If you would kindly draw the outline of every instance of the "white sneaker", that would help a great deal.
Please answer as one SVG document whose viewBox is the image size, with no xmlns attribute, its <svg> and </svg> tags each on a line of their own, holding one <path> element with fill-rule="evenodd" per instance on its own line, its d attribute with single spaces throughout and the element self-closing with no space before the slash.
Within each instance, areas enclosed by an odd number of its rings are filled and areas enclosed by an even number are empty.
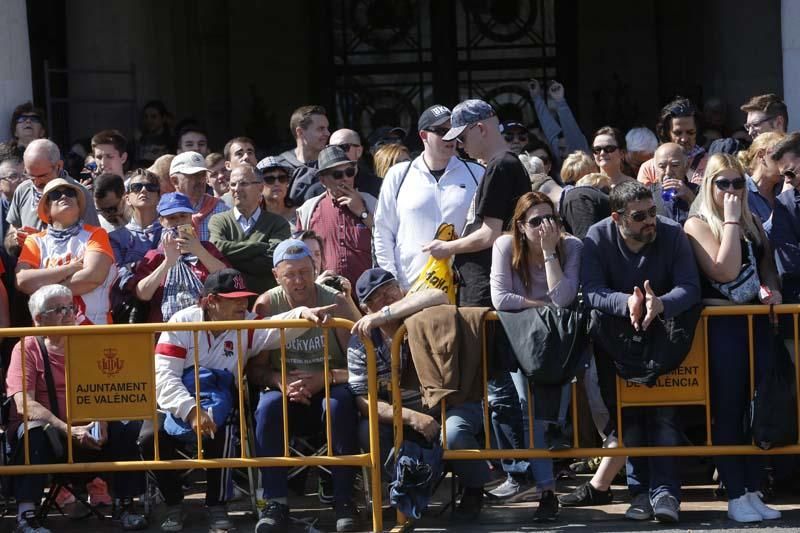
<svg viewBox="0 0 800 533">
<path fill-rule="evenodd" d="M 781 518 L 781 512 L 775 509 L 771 508 L 764 504 L 761 498 L 762 497 L 762 493 L 758 491 L 752 491 L 754 492 L 747 491 L 745 495 L 747 497 L 750 504 L 753 509 L 760 514 L 763 519 L 769 520 L 773 520 Z"/>
<path fill-rule="evenodd" d="M 728 510 L 727 514 L 730 519 L 740 523 L 760 522 L 762 518 L 761 514 L 750 504 L 750 500 L 746 494 L 734 499 L 729 499 L 728 506 Z"/>
</svg>

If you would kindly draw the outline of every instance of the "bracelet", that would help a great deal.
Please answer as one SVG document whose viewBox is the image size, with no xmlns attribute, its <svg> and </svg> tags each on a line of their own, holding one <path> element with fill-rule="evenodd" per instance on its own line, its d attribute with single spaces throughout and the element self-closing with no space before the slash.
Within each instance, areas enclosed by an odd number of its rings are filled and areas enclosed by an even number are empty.
<svg viewBox="0 0 800 533">
<path fill-rule="evenodd" d="M 544 259 L 544 263 L 546 263 L 550 261 L 555 260 L 557 259 L 557 255 L 555 253 L 551 253 L 553 254 L 546 255 Z"/>
<path fill-rule="evenodd" d="M 738 226 L 739 224 L 739 222 L 737 221 L 725 221 L 723 224 L 723 226 L 728 225 L 734 225 Z"/>
</svg>

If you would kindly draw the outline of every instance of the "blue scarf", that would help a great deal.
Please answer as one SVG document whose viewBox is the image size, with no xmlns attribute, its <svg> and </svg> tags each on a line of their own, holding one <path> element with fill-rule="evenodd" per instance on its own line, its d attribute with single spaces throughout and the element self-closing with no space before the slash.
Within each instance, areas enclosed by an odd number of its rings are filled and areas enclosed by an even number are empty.
<svg viewBox="0 0 800 533">
<path fill-rule="evenodd" d="M 47 228 L 48 235 L 57 243 L 60 244 L 68 242 L 73 237 L 77 236 L 80 232 L 83 226 L 83 220 L 78 220 L 75 224 L 63 229 L 57 229 L 51 225 Z"/>
</svg>

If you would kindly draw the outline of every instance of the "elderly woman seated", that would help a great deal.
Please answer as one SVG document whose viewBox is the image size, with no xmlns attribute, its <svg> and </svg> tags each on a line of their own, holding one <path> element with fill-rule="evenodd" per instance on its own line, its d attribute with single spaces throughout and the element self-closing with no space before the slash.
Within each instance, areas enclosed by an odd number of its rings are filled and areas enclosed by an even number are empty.
<svg viewBox="0 0 800 533">
<path fill-rule="evenodd" d="M 64 420 L 66 411 L 66 387 L 65 382 L 66 336 L 51 336 L 24 337 L 24 351 L 20 340 L 14 347 L 6 381 L 7 395 L 14 400 L 8 431 L 14 451 L 14 464 L 24 463 L 25 433 L 22 414 L 27 413 L 28 424 L 27 439 L 31 465 L 66 462 L 66 440 L 69 436 L 73 442 L 73 455 L 75 462 L 137 460 L 139 456 L 136 441 L 140 426 L 137 422 L 94 422 L 84 425 L 72 425 L 70 434 Z M 68 326 L 76 324 L 76 308 L 71 291 L 62 285 L 50 284 L 41 287 L 32 294 L 29 301 L 29 309 L 35 326 Z M 18 503 L 18 523 L 16 531 L 23 533 L 50 533 L 37 523 L 35 507 L 42 497 L 47 476 L 43 474 L 11 476 L 11 491 Z M 133 510 L 133 497 L 144 492 L 144 472 L 116 472 L 109 476 L 113 494 L 120 500 L 115 513 L 124 530 L 138 530 L 148 527 L 145 518 Z M 75 482 L 72 490 L 77 491 L 86 486 L 84 482 Z M 53 377 L 48 387 L 48 372 Z M 28 401 L 23 401 L 23 389 Z"/>
<path fill-rule="evenodd" d="M 17 286 L 23 293 L 32 294 L 41 287 L 51 284 L 60 284 L 70 289 L 73 295 L 78 324 L 110 324 L 110 311 L 109 294 L 111 286 L 117 275 L 113 252 L 106 231 L 101 228 L 84 224 L 85 197 L 80 187 L 61 178 L 56 178 L 46 185 L 38 205 L 38 216 L 48 227 L 41 232 L 27 236 L 17 266 Z"/>
</svg>

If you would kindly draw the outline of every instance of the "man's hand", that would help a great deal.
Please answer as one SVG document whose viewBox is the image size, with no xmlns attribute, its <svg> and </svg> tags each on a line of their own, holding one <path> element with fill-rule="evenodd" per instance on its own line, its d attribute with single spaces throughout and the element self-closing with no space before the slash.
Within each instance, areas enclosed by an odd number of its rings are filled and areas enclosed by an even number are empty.
<svg viewBox="0 0 800 533">
<path fill-rule="evenodd" d="M 197 414 L 197 409 L 195 405 L 190 412 L 187 418 L 187 421 L 195 432 L 196 432 L 199 425 L 202 434 L 211 437 L 216 433 L 217 427 L 214 421 L 206 410 L 200 409 L 198 417 Z"/>
<path fill-rule="evenodd" d="M 336 200 L 337 204 L 341 206 L 346 206 L 354 215 L 359 216 L 365 211 L 365 203 L 360 193 L 352 187 L 343 182 L 338 184 L 338 193 L 339 195 Z"/>
<path fill-rule="evenodd" d="M 770 289 L 770 294 L 764 298 L 761 297 L 761 294 L 759 294 L 759 298 L 762 304 L 771 305 L 778 305 L 782 303 L 782 295 L 780 291 L 776 289 Z"/>
<path fill-rule="evenodd" d="M 410 425 L 413 429 L 421 434 L 430 442 L 432 442 L 438 438 L 441 428 L 439 423 L 432 417 L 423 413 L 415 412 L 410 421 Z"/>
<path fill-rule="evenodd" d="M 162 247 L 164 251 L 165 261 L 168 267 L 174 266 L 177 262 L 181 254 L 178 243 L 176 238 L 168 232 L 164 232 L 164 236 L 162 240 Z"/>
<path fill-rule="evenodd" d="M 100 450 L 102 445 L 91 436 L 92 423 L 82 426 L 73 426 L 71 429 L 72 437 L 80 447 L 93 450 Z"/>
<path fill-rule="evenodd" d="M 186 253 L 190 253 L 195 256 L 201 254 L 204 249 L 201 242 L 197 236 L 193 236 L 188 238 L 183 237 L 179 237 L 175 238 L 177 244 L 181 254 Z"/>
<path fill-rule="evenodd" d="M 338 277 L 341 283 L 342 287 L 342 292 L 350 299 L 352 291 L 352 286 L 350 282 L 347 278 L 343 276 L 339 276 L 335 271 L 331 270 L 326 270 L 320 274 L 314 282 L 318 284 L 323 284 L 326 280 L 331 278 Z"/>
<path fill-rule="evenodd" d="M 301 312 L 301 318 L 312 321 L 315 325 L 320 326 L 326 324 L 329 319 L 333 318 L 333 314 L 338 304 L 331 304 L 331 305 L 320 307 L 306 309 Z"/>
<path fill-rule="evenodd" d="M 666 178 L 662 182 L 662 189 L 667 190 L 672 189 L 676 191 L 675 195 L 690 205 L 695 200 L 695 195 L 682 179 Z"/>
<path fill-rule="evenodd" d="M 534 78 L 529 80 L 528 85 L 529 91 L 534 98 L 541 96 L 541 86 L 538 80 Z"/>
<path fill-rule="evenodd" d="M 553 79 L 550 84 L 548 88 L 548 93 L 549 99 L 556 101 L 560 101 L 564 99 L 564 89 L 563 85 Z"/>
<path fill-rule="evenodd" d="M 628 305 L 630 320 L 632 325 L 637 332 L 641 329 L 639 323 L 641 319 L 643 306 L 645 299 L 639 287 L 638 286 L 634 288 L 633 294 L 630 295 L 628 299 Z"/>
<path fill-rule="evenodd" d="M 433 240 L 423 246 L 422 251 L 429 253 L 433 257 L 437 259 L 444 259 L 453 255 L 450 249 L 450 243 L 454 241 Z"/>
<path fill-rule="evenodd" d="M 37 229 L 29 226 L 25 226 L 21 228 L 16 228 L 12 226 L 9 227 L 7 240 L 15 239 L 17 246 L 21 248 L 26 240 L 27 236 L 38 232 Z"/>
<path fill-rule="evenodd" d="M 294 370 L 287 373 L 287 392 L 288 400 L 306 405 L 310 405 L 310 399 L 324 388 L 325 384 L 325 377 L 323 372 L 310 372 L 298 370 Z"/>
<path fill-rule="evenodd" d="M 351 334 L 358 335 L 363 338 L 369 338 L 371 331 L 383 323 L 383 317 L 381 313 L 370 313 L 359 319 L 354 325 L 351 330 Z"/>
<path fill-rule="evenodd" d="M 644 281 L 645 293 L 645 300 L 646 314 L 642 323 L 642 330 L 646 330 L 652 321 L 663 312 L 664 308 L 663 303 L 659 297 L 655 295 L 650 285 L 649 280 Z"/>
</svg>

